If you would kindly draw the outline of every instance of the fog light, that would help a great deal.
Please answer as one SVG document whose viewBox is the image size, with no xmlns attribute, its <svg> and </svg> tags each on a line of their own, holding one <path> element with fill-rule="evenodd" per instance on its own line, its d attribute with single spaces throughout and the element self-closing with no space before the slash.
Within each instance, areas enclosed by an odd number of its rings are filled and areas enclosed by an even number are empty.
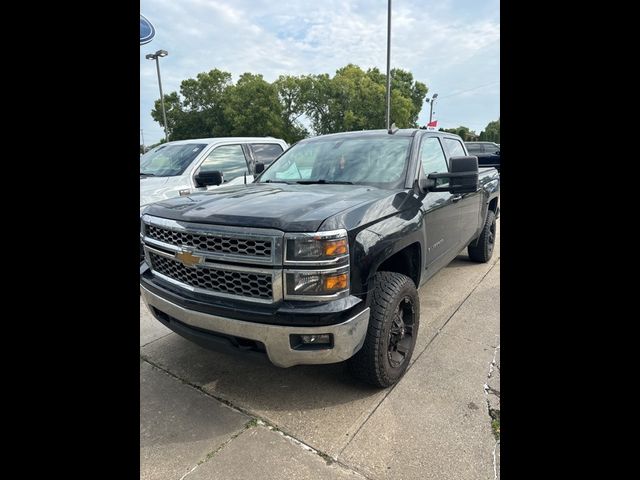
<svg viewBox="0 0 640 480">
<path fill-rule="evenodd" d="M 303 344 L 330 344 L 330 334 L 321 334 L 319 335 L 300 335 Z"/>
<path fill-rule="evenodd" d="M 292 334 L 290 337 L 290 345 L 293 350 L 321 350 L 332 349 L 334 345 L 333 334 Z"/>
</svg>

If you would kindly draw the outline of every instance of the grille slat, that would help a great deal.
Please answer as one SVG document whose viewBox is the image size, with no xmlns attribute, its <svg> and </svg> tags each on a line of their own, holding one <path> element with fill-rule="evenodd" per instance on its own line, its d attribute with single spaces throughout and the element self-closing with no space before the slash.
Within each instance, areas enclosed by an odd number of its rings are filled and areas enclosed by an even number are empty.
<svg viewBox="0 0 640 480">
<path fill-rule="evenodd" d="M 161 274 L 188 285 L 214 292 L 258 299 L 271 300 L 273 295 L 272 278 L 270 274 L 247 272 L 231 271 L 207 267 L 197 268 L 190 268 L 175 260 L 150 252 L 151 268 Z"/>
<path fill-rule="evenodd" d="M 204 251 L 225 254 L 240 255 L 253 257 L 266 258 L 271 257 L 272 251 L 272 240 L 235 238 L 217 234 L 208 234 L 176 231 L 147 224 L 145 227 L 145 235 L 156 240 L 173 245 L 191 247 Z"/>
</svg>

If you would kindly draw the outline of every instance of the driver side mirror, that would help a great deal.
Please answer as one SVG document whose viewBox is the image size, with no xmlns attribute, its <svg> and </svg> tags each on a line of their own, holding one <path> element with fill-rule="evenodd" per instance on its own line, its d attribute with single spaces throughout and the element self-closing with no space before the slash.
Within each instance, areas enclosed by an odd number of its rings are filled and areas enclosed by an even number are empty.
<svg viewBox="0 0 640 480">
<path fill-rule="evenodd" d="M 454 194 L 475 192 L 478 188 L 478 160 L 476 156 L 450 157 L 450 171 L 441 173 L 431 173 L 426 178 L 422 177 L 419 181 L 420 189 L 425 192 L 431 191 L 436 192 L 449 192 Z"/>
<path fill-rule="evenodd" d="M 204 171 L 200 170 L 194 178 L 197 187 L 217 186 L 223 183 L 223 176 L 222 172 L 218 171 Z"/>
<path fill-rule="evenodd" d="M 255 174 L 257 175 L 263 172 L 265 168 L 265 166 L 263 162 L 257 162 L 259 161 L 255 162 L 254 171 L 255 169 Z"/>
</svg>

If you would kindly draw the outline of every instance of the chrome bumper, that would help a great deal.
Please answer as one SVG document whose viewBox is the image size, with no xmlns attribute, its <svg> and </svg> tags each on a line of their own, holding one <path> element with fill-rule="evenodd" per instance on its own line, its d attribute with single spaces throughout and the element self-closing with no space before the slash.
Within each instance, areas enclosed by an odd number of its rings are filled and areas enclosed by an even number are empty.
<svg viewBox="0 0 640 480">
<path fill-rule="evenodd" d="M 370 311 L 369 307 L 359 314 L 340 324 L 317 327 L 301 327 L 272 325 L 249 322 L 188 310 L 164 299 L 141 286 L 141 295 L 147 305 L 152 306 L 165 313 L 190 326 L 216 333 L 240 337 L 261 342 L 265 345 L 268 357 L 273 364 L 280 367 L 288 367 L 300 364 L 324 364 L 341 362 L 353 356 L 362 347 L 367 331 Z M 290 334 L 333 334 L 334 342 L 333 348 L 321 350 L 293 350 L 290 345 Z"/>
</svg>

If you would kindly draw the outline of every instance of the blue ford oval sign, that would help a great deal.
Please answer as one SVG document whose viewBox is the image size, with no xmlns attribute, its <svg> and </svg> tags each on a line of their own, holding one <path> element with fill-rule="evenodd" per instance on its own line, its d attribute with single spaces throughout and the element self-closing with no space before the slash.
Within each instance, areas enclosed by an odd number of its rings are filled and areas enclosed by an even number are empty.
<svg viewBox="0 0 640 480">
<path fill-rule="evenodd" d="M 151 23 L 141 14 L 140 17 L 140 45 L 148 43 L 152 40 L 155 34 L 155 29 Z"/>
</svg>

